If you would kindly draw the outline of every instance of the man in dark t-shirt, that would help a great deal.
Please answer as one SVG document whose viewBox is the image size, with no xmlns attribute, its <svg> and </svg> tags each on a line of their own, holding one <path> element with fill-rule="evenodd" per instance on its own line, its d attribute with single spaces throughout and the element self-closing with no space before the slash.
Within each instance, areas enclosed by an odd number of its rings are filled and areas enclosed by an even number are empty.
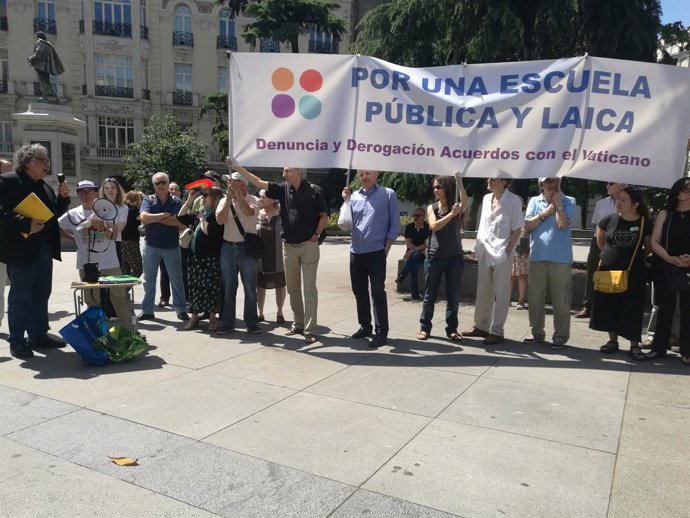
<svg viewBox="0 0 690 518">
<path fill-rule="evenodd" d="M 284 181 L 279 183 L 265 181 L 228 159 L 228 168 L 236 170 L 258 189 L 265 189 L 267 197 L 279 200 L 283 240 L 286 283 L 294 318 L 293 325 L 286 335 L 304 334 L 305 343 L 310 344 L 316 341 L 315 333 L 317 322 L 318 291 L 316 285 L 317 268 L 320 256 L 319 247 L 319 235 L 324 231 L 328 218 L 328 211 L 323 190 L 317 185 L 309 182 L 303 178 L 303 169 L 284 166 L 282 175 Z M 304 289 L 304 298 L 302 294 L 302 281 Z"/>
<path fill-rule="evenodd" d="M 420 296 L 418 288 L 418 266 L 426 257 L 425 253 L 427 240 L 430 235 L 430 228 L 428 224 L 425 220 L 425 212 L 423 208 L 416 208 L 414 212 L 414 221 L 405 226 L 404 234 L 406 245 L 406 251 L 403 258 L 406 262 L 402 270 L 396 279 L 396 283 L 401 283 L 409 273 L 410 277 L 411 295 L 414 299 L 419 300 Z"/>
</svg>

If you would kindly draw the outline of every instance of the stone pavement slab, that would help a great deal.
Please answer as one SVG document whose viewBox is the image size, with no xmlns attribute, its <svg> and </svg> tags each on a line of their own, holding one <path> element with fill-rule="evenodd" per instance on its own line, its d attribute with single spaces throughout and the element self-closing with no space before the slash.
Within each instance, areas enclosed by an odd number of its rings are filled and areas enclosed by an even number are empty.
<svg viewBox="0 0 690 518">
<path fill-rule="evenodd" d="M 299 393 L 257 414 L 205 439 L 210 443 L 353 485 L 361 484 L 413 437 L 429 422 L 428 418 L 313 394 Z"/>
<path fill-rule="evenodd" d="M 476 517 L 527 516 L 596 517 L 606 516 L 615 455 L 579 447 L 437 419 L 427 427 L 364 484 L 364 488 L 459 515 Z"/>
<path fill-rule="evenodd" d="M 5 435 L 55 418 L 68 413 L 76 411 L 79 407 L 54 400 L 47 399 L 28 392 L 22 391 L 7 387 L 0 386 L 0 435 Z"/>
<path fill-rule="evenodd" d="M 456 516 L 402 500 L 375 493 L 370 491 L 358 490 L 329 517 L 332 518 L 352 518 L 357 517 L 368 518 L 372 517 L 381 518 L 452 518 Z"/>
</svg>

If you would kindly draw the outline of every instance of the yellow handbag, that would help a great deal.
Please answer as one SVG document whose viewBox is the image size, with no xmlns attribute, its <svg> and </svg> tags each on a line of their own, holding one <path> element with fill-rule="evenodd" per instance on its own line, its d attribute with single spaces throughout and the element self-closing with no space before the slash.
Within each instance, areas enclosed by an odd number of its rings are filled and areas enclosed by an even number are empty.
<svg viewBox="0 0 690 518">
<path fill-rule="evenodd" d="M 639 236 L 637 244 L 632 256 L 628 270 L 595 271 L 593 278 L 594 290 L 603 293 L 613 294 L 626 292 L 628 288 L 628 274 L 640 245 L 643 233 L 645 220 L 643 216 L 641 222 Z M 601 260 L 599 265 L 601 267 Z"/>
</svg>

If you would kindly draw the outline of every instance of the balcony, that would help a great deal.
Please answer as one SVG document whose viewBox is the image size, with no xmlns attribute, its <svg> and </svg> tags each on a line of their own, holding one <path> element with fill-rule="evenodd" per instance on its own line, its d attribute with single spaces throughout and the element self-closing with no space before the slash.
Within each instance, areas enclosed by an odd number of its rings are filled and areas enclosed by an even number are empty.
<svg viewBox="0 0 690 518">
<path fill-rule="evenodd" d="M 8 20 L 7 16 L 0 16 L 0 30 L 4 31 L 8 31 Z"/>
<path fill-rule="evenodd" d="M 3 154 L 13 154 L 15 150 L 15 145 L 11 142 L 0 142 L 0 153 Z"/>
<path fill-rule="evenodd" d="M 193 37 L 193 33 L 186 32 L 180 31 L 174 31 L 172 37 L 172 44 L 175 46 L 180 46 L 193 47 L 194 45 Z"/>
<path fill-rule="evenodd" d="M 134 92 L 133 88 L 129 87 L 108 86 L 104 85 L 95 85 L 95 96 L 106 97 L 127 98 L 134 99 Z"/>
<path fill-rule="evenodd" d="M 188 91 L 181 90 L 177 90 L 173 92 L 168 92 L 167 97 L 167 104 L 170 105 L 199 107 L 199 99 L 198 95 Z"/>
<path fill-rule="evenodd" d="M 339 50 L 339 46 L 338 42 L 321 42 L 314 40 L 310 40 L 308 49 L 310 53 L 333 54 L 338 54 Z"/>
<path fill-rule="evenodd" d="M 217 49 L 226 49 L 236 51 L 237 49 L 237 38 L 234 36 L 217 36 Z"/>
<path fill-rule="evenodd" d="M 141 92 L 141 98 L 144 100 L 150 101 L 151 97 L 151 94 L 149 89 L 142 89 Z"/>
<path fill-rule="evenodd" d="M 132 38 L 132 28 L 131 24 L 115 23 L 93 20 L 93 33 L 107 36 L 124 37 Z"/>
<path fill-rule="evenodd" d="M 34 32 L 42 31 L 47 34 L 57 34 L 56 23 L 55 19 L 39 18 L 34 18 Z"/>
<path fill-rule="evenodd" d="M 142 25 L 140 27 L 140 38 L 148 41 L 149 39 L 149 30 L 148 26 Z"/>
<path fill-rule="evenodd" d="M 129 150 L 126 148 L 111 148 L 97 147 L 96 150 L 96 156 L 99 158 L 103 158 L 120 159 L 129 154 Z"/>
</svg>

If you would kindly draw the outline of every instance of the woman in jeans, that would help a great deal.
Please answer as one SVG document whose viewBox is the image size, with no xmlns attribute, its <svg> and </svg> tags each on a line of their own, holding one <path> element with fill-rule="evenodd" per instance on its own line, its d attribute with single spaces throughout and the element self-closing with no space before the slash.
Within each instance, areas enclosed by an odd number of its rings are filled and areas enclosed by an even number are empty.
<svg viewBox="0 0 690 518">
<path fill-rule="evenodd" d="M 669 286 L 664 277 L 666 264 L 690 270 L 690 178 L 686 177 L 678 180 L 671 187 L 665 210 L 660 211 L 656 219 L 652 235 L 652 250 L 656 256 L 653 268 L 654 288 L 658 304 L 657 326 L 652 343 L 652 350 L 645 356 L 651 360 L 665 356 L 669 345 L 670 333 L 676 301 L 679 300 L 680 312 L 679 340 L 681 360 L 685 365 L 690 365 L 690 317 L 690 292 L 674 290 L 674 286 Z"/>
<path fill-rule="evenodd" d="M 461 218 L 468 205 L 468 200 L 462 181 L 457 182 L 460 188 L 460 200 L 456 203 L 456 183 L 454 177 L 443 177 L 433 178 L 433 187 L 436 201 L 426 209 L 431 233 L 424 269 L 425 273 L 425 290 L 420 319 L 420 330 L 415 337 L 420 340 L 427 340 L 431 333 L 434 308 L 442 276 L 445 272 L 447 305 L 446 310 L 446 336 L 454 341 L 462 340 L 462 336 L 458 331 L 458 317 L 459 293 L 464 264 L 462 245 L 460 236 Z"/>
</svg>

